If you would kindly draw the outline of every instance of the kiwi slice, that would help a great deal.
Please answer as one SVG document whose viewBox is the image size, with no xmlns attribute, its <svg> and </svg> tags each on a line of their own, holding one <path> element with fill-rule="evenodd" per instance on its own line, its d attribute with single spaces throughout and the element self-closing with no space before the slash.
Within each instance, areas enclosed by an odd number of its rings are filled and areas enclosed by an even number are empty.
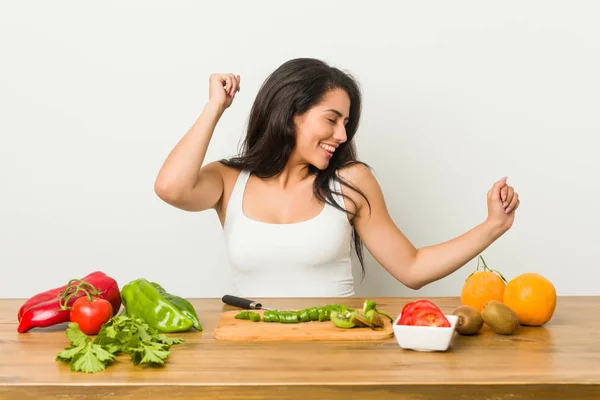
<svg viewBox="0 0 600 400">
<path fill-rule="evenodd" d="M 367 311 L 365 315 L 371 323 L 373 328 L 374 327 L 384 327 L 384 321 L 380 314 L 376 311 L 376 310 L 372 309 Z"/>
<path fill-rule="evenodd" d="M 339 312 L 331 309 L 330 319 L 337 327 L 347 329 L 355 327 L 356 325 L 352 320 L 354 316 L 354 313 L 350 311 Z"/>
<path fill-rule="evenodd" d="M 453 310 L 453 315 L 459 316 L 457 321 L 456 330 L 459 334 L 466 335 L 474 335 L 478 333 L 482 327 L 484 322 L 480 312 L 475 308 L 471 306 L 466 305 L 462 305 Z"/>
<path fill-rule="evenodd" d="M 352 316 L 351 321 L 353 323 L 357 326 L 360 327 L 372 327 L 372 324 L 367 317 L 358 312 L 354 312 Z"/>
</svg>

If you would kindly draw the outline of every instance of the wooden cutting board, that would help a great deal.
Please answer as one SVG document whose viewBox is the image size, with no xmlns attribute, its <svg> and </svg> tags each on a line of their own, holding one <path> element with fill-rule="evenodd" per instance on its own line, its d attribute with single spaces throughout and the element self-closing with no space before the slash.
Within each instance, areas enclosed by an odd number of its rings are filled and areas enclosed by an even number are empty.
<svg viewBox="0 0 600 400">
<path fill-rule="evenodd" d="M 242 310 L 228 311 L 222 313 L 214 333 L 215 339 L 229 341 L 358 341 L 383 340 L 393 337 L 393 329 L 390 320 L 384 317 L 385 327 L 373 329 L 366 327 L 344 329 L 336 327 L 331 321 L 315 321 L 291 324 L 262 321 L 263 310 L 256 310 L 261 316 L 261 321 L 255 322 L 248 320 L 242 320 L 233 318 Z"/>
</svg>

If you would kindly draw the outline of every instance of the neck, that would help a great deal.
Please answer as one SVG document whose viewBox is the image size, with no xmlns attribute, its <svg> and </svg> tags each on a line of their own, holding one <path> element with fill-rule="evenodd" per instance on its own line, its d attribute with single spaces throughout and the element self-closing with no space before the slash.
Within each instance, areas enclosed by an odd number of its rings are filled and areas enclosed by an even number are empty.
<svg viewBox="0 0 600 400">
<path fill-rule="evenodd" d="M 298 159 L 292 155 L 285 166 L 280 173 L 271 178 L 272 181 L 277 182 L 277 185 L 283 189 L 296 186 L 298 184 L 305 181 L 311 177 L 309 173 L 309 164 Z"/>
</svg>

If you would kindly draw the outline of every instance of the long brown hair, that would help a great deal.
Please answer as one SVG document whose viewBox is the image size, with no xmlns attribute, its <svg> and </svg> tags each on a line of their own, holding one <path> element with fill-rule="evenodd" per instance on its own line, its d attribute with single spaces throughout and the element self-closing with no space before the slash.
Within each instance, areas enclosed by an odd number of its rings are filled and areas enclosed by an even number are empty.
<svg viewBox="0 0 600 400">
<path fill-rule="evenodd" d="M 310 58 L 298 58 L 286 62 L 274 71 L 264 82 L 258 93 L 251 110 L 246 134 L 239 156 L 219 161 L 224 164 L 242 170 L 246 170 L 261 178 L 273 177 L 280 173 L 286 165 L 296 142 L 295 115 L 301 115 L 320 102 L 327 92 L 334 89 L 341 89 L 347 92 L 351 102 L 349 120 L 346 126 L 347 140 L 338 147 L 330 159 L 328 167 L 322 171 L 310 164 L 309 173 L 315 175 L 313 190 L 314 194 L 320 201 L 328 203 L 338 209 L 352 215 L 357 215 L 335 201 L 334 192 L 343 196 L 356 205 L 349 196 L 332 191 L 329 184 L 332 179 L 355 191 L 365 198 L 370 207 L 369 199 L 357 188 L 337 176 L 336 170 L 355 164 L 368 165 L 358 160 L 353 139 L 358 129 L 361 112 L 361 95 L 359 86 L 352 76 L 319 60 Z M 365 272 L 362 242 L 354 226 L 353 237 L 354 247 L 359 260 L 364 278 Z"/>
</svg>

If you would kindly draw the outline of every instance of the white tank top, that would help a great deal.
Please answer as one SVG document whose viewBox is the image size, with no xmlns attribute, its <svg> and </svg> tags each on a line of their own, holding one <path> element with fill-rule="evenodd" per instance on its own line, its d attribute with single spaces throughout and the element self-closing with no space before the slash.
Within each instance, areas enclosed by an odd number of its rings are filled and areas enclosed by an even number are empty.
<svg viewBox="0 0 600 400">
<path fill-rule="evenodd" d="M 227 254 L 230 262 L 234 295 L 246 297 L 338 297 L 354 295 L 351 255 L 352 227 L 348 220 L 347 214 L 326 203 L 323 209 L 316 217 L 302 222 L 286 224 L 276 224 L 261 222 L 249 218 L 243 213 L 242 202 L 245 189 L 250 173 L 242 170 L 237 179 L 228 202 L 224 227 L 224 236 Z M 332 180 L 332 188 L 341 193 L 340 183 Z M 344 207 L 344 201 L 342 196 L 334 194 L 337 203 Z"/>
</svg>

